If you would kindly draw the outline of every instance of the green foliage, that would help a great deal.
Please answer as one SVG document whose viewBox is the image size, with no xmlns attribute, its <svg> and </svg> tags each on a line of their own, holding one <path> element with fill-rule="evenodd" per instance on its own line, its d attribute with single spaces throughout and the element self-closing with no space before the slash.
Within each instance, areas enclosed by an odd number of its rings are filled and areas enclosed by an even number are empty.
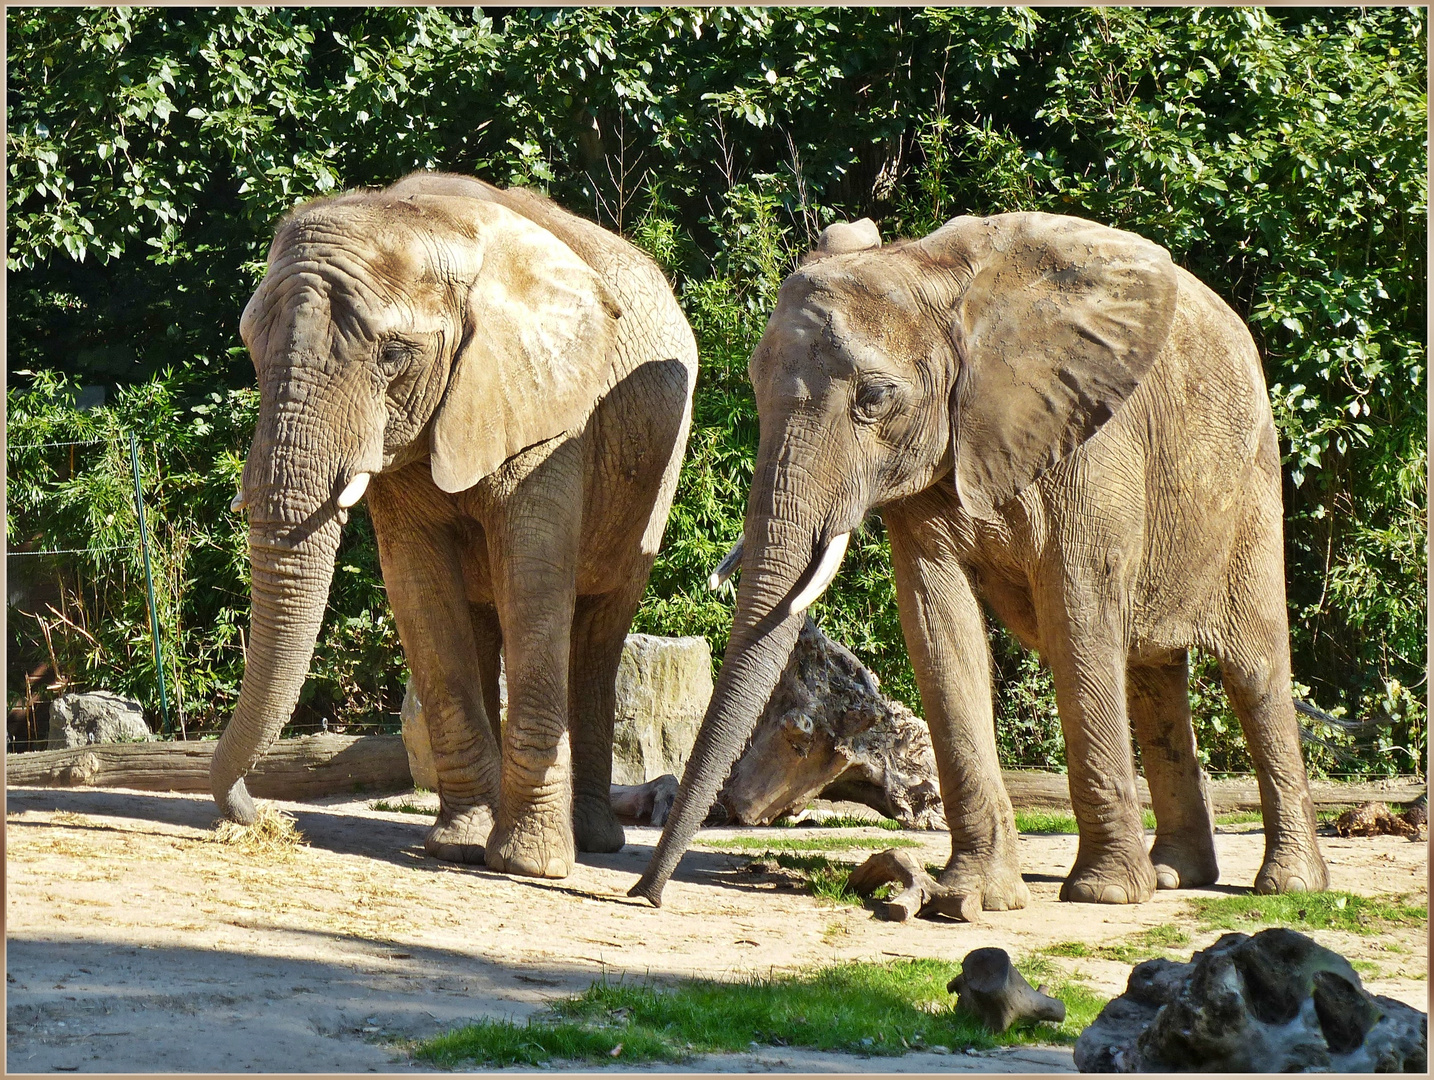
<svg viewBox="0 0 1434 1080">
<path fill-rule="evenodd" d="M 1425 14 L 1421 9 L 589 8 L 482 11 L 446 8 L 39 8 L 7 8 L 9 434 L 12 444 L 141 430 L 157 486 L 150 515 L 162 564 L 161 623 L 193 726 L 213 730 L 233 702 L 245 615 L 242 536 L 226 505 L 252 416 L 252 372 L 237 335 L 238 314 L 259 276 L 273 221 L 299 201 L 349 186 L 386 183 L 414 168 L 443 168 L 536 187 L 639 243 L 668 270 L 699 340 L 702 364 L 690 444 L 666 538 L 635 628 L 705 635 L 720 657 L 730 625 L 730 600 L 704 591 L 705 576 L 740 532 L 758 427 L 745 367 L 783 276 L 829 221 L 873 215 L 887 236 L 922 234 L 955 214 L 1027 209 L 1074 213 L 1137 231 L 1163 244 L 1247 320 L 1263 355 L 1285 462 L 1286 558 L 1297 692 L 1339 716 L 1388 722 L 1368 739 L 1322 731 L 1342 752 L 1306 748 L 1314 772 L 1422 771 L 1426 748 L 1425 682 Z M 88 551 L 51 569 L 100 621 L 36 619 L 12 613 L 10 699 L 52 649 L 70 682 L 132 691 L 157 713 L 119 451 L 10 452 L 11 542 Z M 302 722 L 390 723 L 402 687 L 402 664 L 365 518 L 348 529 Z M 855 537 L 842 573 L 813 613 L 877 672 L 888 694 L 920 706 L 896 613 L 884 528 L 876 516 Z M 1063 752 L 1049 675 L 1001 629 L 991 633 L 1002 763 L 1061 768 Z M 1213 772 L 1249 770 L 1249 760 L 1209 658 L 1193 657 L 1192 701 L 1203 764 Z M 113 405 L 92 415 L 64 407 L 69 385 L 107 384 Z"/>
<path fill-rule="evenodd" d="M 1190 937 L 1182 931 L 1172 926 L 1157 926 L 1128 936 L 1124 939 L 1102 945 L 1093 945 L 1073 941 L 1057 943 L 1040 949 L 1040 954 L 1045 956 L 1071 958 L 1099 958 L 1132 965 L 1154 957 L 1167 957 L 1172 950 L 1189 945 Z"/>
<path fill-rule="evenodd" d="M 693 1054 L 747 1051 L 754 1043 L 890 1057 L 935 1047 L 956 1050 L 1028 1043 L 1071 1042 L 1106 1003 L 1078 983 L 1063 979 L 1052 991 L 1067 1001 L 1067 1020 L 1060 1026 L 1026 1023 L 994 1036 L 975 1019 L 953 1010 L 947 983 L 959 973 L 960 965 L 936 960 L 904 960 L 881 964 L 848 962 L 805 974 L 776 975 L 726 982 L 695 980 L 664 988 L 649 982 L 601 981 L 581 995 L 554 1003 L 554 1020 L 536 1020 L 523 1027 L 502 1021 L 485 1021 L 420 1044 L 414 1056 L 445 1066 L 535 1064 L 557 1058 L 598 1061 L 680 1060 Z M 1020 965 L 1033 980 L 1048 977 L 1052 972 L 1038 960 Z"/>
<path fill-rule="evenodd" d="M 1352 893 L 1330 892 L 1262 896 L 1198 897 L 1186 901 L 1190 911 L 1202 928 L 1246 931 L 1254 926 L 1277 925 L 1300 929 L 1335 929 L 1366 935 L 1378 934 L 1388 927 L 1424 925 L 1428 920 L 1427 903 L 1411 902 L 1402 896 L 1363 897 Z"/>
</svg>

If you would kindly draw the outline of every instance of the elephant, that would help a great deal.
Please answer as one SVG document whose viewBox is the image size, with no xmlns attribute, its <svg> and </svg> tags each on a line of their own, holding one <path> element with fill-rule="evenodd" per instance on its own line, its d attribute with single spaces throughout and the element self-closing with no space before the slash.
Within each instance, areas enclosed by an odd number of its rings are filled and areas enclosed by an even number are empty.
<svg viewBox="0 0 1434 1080">
<path fill-rule="evenodd" d="M 655 903 L 771 693 L 809 606 L 835 577 L 852 531 L 877 509 L 889 538 L 900 619 L 932 740 L 953 849 L 941 882 L 993 911 L 1026 906 L 1013 811 L 998 770 L 984 604 L 1051 670 L 1079 833 L 1077 856 L 1059 895 L 1076 902 L 1143 903 L 1156 890 L 1212 883 L 1218 876 L 1208 791 L 1199 766 L 1188 697 L 1189 648 L 1213 652 L 1257 771 L 1267 843 L 1254 888 L 1261 893 L 1325 889 L 1327 882 L 1293 706 L 1283 564 L 1280 454 L 1259 356 L 1245 324 L 1207 287 L 1148 239 L 1078 218 L 1031 212 L 957 217 L 923 238 L 882 245 L 873 224 L 844 225 L 785 280 L 749 367 L 761 428 L 742 540 L 713 577 L 742 569 L 729 647 L 674 805 L 650 863 L 631 893 Z M 1134 773 L 1131 725 L 1146 769 L 1158 829 L 1147 853 Z"/>
<path fill-rule="evenodd" d="M 661 269 L 629 243 L 534 193 L 452 174 L 415 173 L 384 189 L 355 191 L 302 204 L 277 225 L 265 276 L 244 310 L 240 330 L 259 375 L 260 411 L 235 508 L 248 510 L 253 618 L 239 700 L 212 757 L 211 787 L 224 816 L 243 823 L 255 816 L 243 778 L 289 719 L 307 672 L 324 611 L 342 525 L 366 493 L 388 598 L 430 730 L 441 805 L 424 847 L 434 857 L 532 876 L 565 877 L 577 853 L 619 851 L 625 836 L 609 802 L 615 677 L 622 646 L 661 541 L 689 432 L 697 357 L 694 337 Z M 499 651 L 509 680 L 507 719 L 498 724 Z"/>
</svg>

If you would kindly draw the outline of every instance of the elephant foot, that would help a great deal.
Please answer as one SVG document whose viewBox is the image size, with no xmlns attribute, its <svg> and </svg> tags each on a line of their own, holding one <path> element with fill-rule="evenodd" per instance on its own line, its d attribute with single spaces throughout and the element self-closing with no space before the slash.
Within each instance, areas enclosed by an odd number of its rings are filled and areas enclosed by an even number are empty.
<svg viewBox="0 0 1434 1080">
<path fill-rule="evenodd" d="M 1020 873 L 1019 860 L 1012 845 L 1010 850 L 954 853 L 939 878 L 939 883 L 958 895 L 967 895 L 978 899 L 983 910 L 998 911 L 1022 909 L 1029 904 L 1029 891 Z"/>
<path fill-rule="evenodd" d="M 1149 901 L 1156 890 L 1156 874 L 1150 858 L 1144 848 L 1143 837 L 1137 837 L 1128 842 L 1108 841 L 1098 848 L 1093 842 L 1089 847 L 1094 853 L 1088 853 L 1088 845 L 1082 841 L 1075 865 L 1060 890 L 1060 900 L 1079 903 L 1131 904 Z"/>
<path fill-rule="evenodd" d="M 1215 883 L 1219 876 L 1213 834 L 1206 828 L 1193 828 L 1188 830 L 1166 834 L 1157 833 L 1149 858 L 1155 873 L 1157 889 L 1191 888 Z"/>
<path fill-rule="evenodd" d="M 605 792 L 601 799 L 575 799 L 573 809 L 573 832 L 577 851 L 587 853 L 614 853 L 621 850 L 625 842 L 624 830 L 613 812 L 609 796 Z"/>
<path fill-rule="evenodd" d="M 486 863 L 489 868 L 501 872 L 534 877 L 561 878 L 568 876 L 575 862 L 575 847 L 570 822 L 565 820 L 558 826 L 534 816 L 528 820 L 521 820 L 509 827 L 495 826 L 486 849 Z"/>
<path fill-rule="evenodd" d="M 1258 894 L 1313 892 L 1327 890 L 1329 881 L 1327 867 L 1312 840 L 1300 845 L 1276 845 L 1268 852 L 1254 883 L 1254 891 Z"/>
<path fill-rule="evenodd" d="M 443 809 L 425 838 L 424 847 L 427 854 L 442 861 L 483 866 L 485 859 L 485 846 L 493 829 L 494 821 L 492 810 L 486 804 L 452 811 Z"/>
</svg>

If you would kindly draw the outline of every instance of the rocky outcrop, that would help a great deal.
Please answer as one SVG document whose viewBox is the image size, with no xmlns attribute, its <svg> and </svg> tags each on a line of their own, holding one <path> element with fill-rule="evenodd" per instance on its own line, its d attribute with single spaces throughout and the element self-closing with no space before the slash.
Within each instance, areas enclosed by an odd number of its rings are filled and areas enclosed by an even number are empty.
<svg viewBox="0 0 1434 1080">
<path fill-rule="evenodd" d="M 628 635 L 619 663 L 615 686 L 616 696 L 612 784 L 638 787 L 668 774 L 681 776 L 712 692 L 711 653 L 704 637 L 669 638 L 643 634 Z M 402 730 L 415 786 L 437 789 L 431 746 L 421 706 L 410 679 L 402 708 Z M 500 717 L 506 707 L 506 683 L 500 674 Z"/>
<path fill-rule="evenodd" d="M 51 703 L 48 748 L 53 750 L 96 744 L 148 741 L 154 739 L 145 721 L 140 703 L 106 691 L 65 694 Z"/>
<path fill-rule="evenodd" d="M 663 637 L 636 633 L 627 637 L 617 671 L 612 783 L 616 785 L 640 785 L 666 774 L 682 775 L 713 690 L 711 651 L 704 637 Z"/>
<path fill-rule="evenodd" d="M 1424 1072 L 1427 1067 L 1427 1015 L 1390 998 L 1370 995 L 1346 959 L 1294 930 L 1276 928 L 1253 935 L 1227 934 L 1184 964 L 1156 958 L 1134 967 L 1125 994 L 1111 1001 L 1075 1044 L 1074 1061 L 1081 1072 L 1292 1072 Z"/>
<path fill-rule="evenodd" d="M 717 799 L 728 820 L 748 824 L 766 824 L 789 812 L 799 812 L 816 796 L 862 802 L 910 828 L 944 829 L 946 825 L 930 737 L 926 725 L 902 704 L 887 700 L 879 692 L 877 680 L 848 649 L 828 639 L 809 617 L 800 633 L 791 658 L 755 728 L 753 736 Z"/>
</svg>

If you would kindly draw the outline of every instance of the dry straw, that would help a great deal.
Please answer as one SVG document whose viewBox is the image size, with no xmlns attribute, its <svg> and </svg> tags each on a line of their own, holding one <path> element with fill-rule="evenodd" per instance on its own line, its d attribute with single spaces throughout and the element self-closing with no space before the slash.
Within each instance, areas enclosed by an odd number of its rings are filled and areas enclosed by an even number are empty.
<svg viewBox="0 0 1434 1080">
<path fill-rule="evenodd" d="M 225 845 L 244 854 L 273 857 L 291 855 L 299 846 L 307 844 L 303 835 L 298 829 L 294 818 L 266 804 L 260 804 L 254 822 L 248 826 L 224 820 L 216 828 L 212 838 L 214 842 Z"/>
</svg>

